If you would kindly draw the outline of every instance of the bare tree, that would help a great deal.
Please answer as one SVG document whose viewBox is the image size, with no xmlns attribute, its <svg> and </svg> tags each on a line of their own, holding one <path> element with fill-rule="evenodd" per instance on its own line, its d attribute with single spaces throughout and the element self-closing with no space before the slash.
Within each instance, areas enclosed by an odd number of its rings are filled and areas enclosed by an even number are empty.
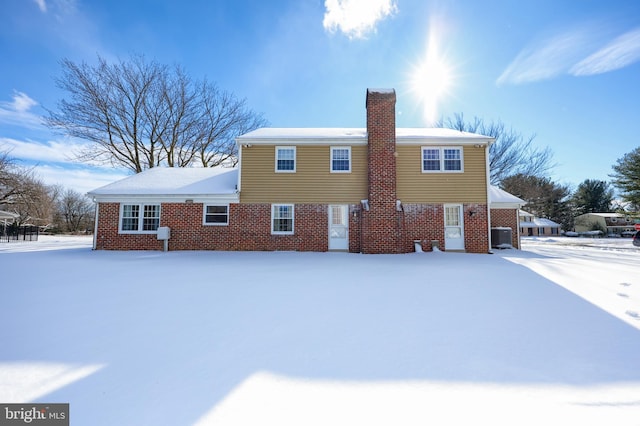
<svg viewBox="0 0 640 426">
<path fill-rule="evenodd" d="M 70 189 L 68 189 L 61 193 L 57 201 L 57 208 L 58 214 L 64 224 L 67 231 L 74 232 L 91 228 L 91 223 L 93 219 L 94 209 L 94 205 L 88 197 Z"/>
<path fill-rule="evenodd" d="M 507 177 L 518 174 L 530 176 L 544 177 L 547 172 L 555 166 L 552 162 L 552 152 L 548 147 L 544 148 L 536 147 L 533 143 L 535 135 L 525 138 L 519 133 L 510 128 L 508 130 L 501 121 L 488 123 L 476 117 L 472 122 L 465 122 L 463 114 L 455 114 L 454 118 L 449 118 L 437 125 L 463 131 L 477 133 L 495 138 L 495 142 L 489 147 L 490 171 L 491 184 L 498 185 Z"/>
<path fill-rule="evenodd" d="M 135 56 L 129 60 L 111 64 L 99 56 L 95 66 L 66 59 L 62 61 L 63 72 L 56 84 L 68 93 L 69 99 L 58 102 L 58 111 L 48 110 L 47 125 L 68 135 L 89 141 L 91 145 L 77 156 L 80 161 L 96 161 L 125 167 L 137 173 L 156 166 L 183 167 L 193 165 L 212 167 L 228 161 L 236 163 L 235 136 L 269 124 L 262 116 L 248 108 L 244 99 L 239 99 L 206 80 L 194 81 L 178 66 L 171 67 L 147 60 L 142 56 Z"/>
<path fill-rule="evenodd" d="M 48 219 L 42 217 L 43 209 L 48 201 L 47 188 L 35 175 L 33 168 L 27 168 L 19 165 L 17 161 L 9 155 L 9 151 L 0 151 L 0 208 L 8 210 L 19 215 L 18 223 L 45 221 Z"/>
</svg>

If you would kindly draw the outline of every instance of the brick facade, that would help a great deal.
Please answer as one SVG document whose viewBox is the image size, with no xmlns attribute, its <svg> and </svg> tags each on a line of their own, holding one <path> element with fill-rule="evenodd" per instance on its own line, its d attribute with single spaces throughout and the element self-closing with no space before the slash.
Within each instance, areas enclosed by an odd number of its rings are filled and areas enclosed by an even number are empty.
<svg viewBox="0 0 640 426">
<path fill-rule="evenodd" d="M 229 204 L 229 225 L 216 226 L 203 224 L 204 203 L 162 203 L 160 226 L 167 226 L 172 230 L 168 246 L 169 250 L 294 251 L 311 251 L 322 252 L 328 250 L 328 204 L 295 204 L 295 235 L 271 235 L 271 204 Z M 392 243 L 382 242 L 378 249 L 380 253 L 405 253 L 414 251 L 414 241 L 420 240 L 425 251 L 430 251 L 432 242 L 436 240 L 439 248 L 446 250 L 444 238 L 444 205 L 416 204 L 402 205 L 402 211 L 394 215 L 396 237 Z M 122 234 L 118 232 L 120 203 L 100 203 L 96 245 L 96 249 L 107 250 L 163 250 L 163 242 L 158 240 L 156 234 Z M 488 245 L 486 222 L 486 205 L 464 205 L 465 217 L 465 252 L 486 253 Z M 364 212 L 360 205 L 349 205 L 349 253 L 367 253 L 362 246 L 363 237 L 367 231 L 363 217 Z M 470 210 L 475 213 L 469 218 Z"/>
<path fill-rule="evenodd" d="M 200 203 L 161 203 L 161 211 L 160 226 L 167 226 L 172 230 L 168 246 L 169 250 L 236 250 L 259 251 L 328 251 L 328 206 L 319 204 L 295 204 L 295 233 L 291 235 L 271 235 L 271 204 L 229 204 L 229 225 L 203 225 L 204 204 Z M 99 203 L 99 223 L 97 232 L 96 249 L 114 250 L 163 250 L 163 242 L 157 240 L 156 234 L 118 234 L 119 203 Z"/>
<path fill-rule="evenodd" d="M 491 209 L 491 227 L 508 227 L 512 229 L 512 246 L 520 250 L 519 228 L 518 224 L 519 220 L 518 215 L 520 210 L 516 209 Z"/>
</svg>

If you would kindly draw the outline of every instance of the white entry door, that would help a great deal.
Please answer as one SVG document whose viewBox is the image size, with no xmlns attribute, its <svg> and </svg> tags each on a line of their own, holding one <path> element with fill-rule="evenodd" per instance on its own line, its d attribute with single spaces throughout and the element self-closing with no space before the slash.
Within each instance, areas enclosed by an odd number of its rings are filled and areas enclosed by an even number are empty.
<svg viewBox="0 0 640 426">
<path fill-rule="evenodd" d="M 446 204 L 444 207 L 445 239 L 445 250 L 464 250 L 465 247 L 464 242 L 463 211 L 462 205 L 458 204 Z"/>
<path fill-rule="evenodd" d="M 329 250 L 348 250 L 349 246 L 348 231 L 348 205 L 330 205 L 328 214 L 329 218 Z"/>
</svg>

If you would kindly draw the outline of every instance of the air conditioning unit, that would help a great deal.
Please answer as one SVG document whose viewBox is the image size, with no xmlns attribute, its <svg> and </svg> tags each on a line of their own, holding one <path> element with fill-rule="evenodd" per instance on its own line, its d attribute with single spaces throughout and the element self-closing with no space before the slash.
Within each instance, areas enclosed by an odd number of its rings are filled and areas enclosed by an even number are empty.
<svg viewBox="0 0 640 426">
<path fill-rule="evenodd" d="M 512 248 L 512 229 L 508 227 L 497 227 L 495 228 L 491 228 L 491 236 L 492 248 Z"/>
</svg>

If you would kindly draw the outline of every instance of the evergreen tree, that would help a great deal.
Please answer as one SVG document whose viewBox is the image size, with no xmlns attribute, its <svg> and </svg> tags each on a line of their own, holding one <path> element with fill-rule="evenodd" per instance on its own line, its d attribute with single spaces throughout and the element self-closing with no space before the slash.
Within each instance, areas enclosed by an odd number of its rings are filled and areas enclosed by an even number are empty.
<svg viewBox="0 0 640 426">
<path fill-rule="evenodd" d="M 636 210 L 640 208 L 640 147 L 638 147 L 626 154 L 621 158 L 617 160 L 617 162 L 613 167 L 614 173 L 610 175 L 613 179 L 612 183 L 620 192 L 621 197 L 626 201 L 632 204 Z"/>
<path fill-rule="evenodd" d="M 587 179 L 580 184 L 573 195 L 572 200 L 577 215 L 588 213 L 603 213 L 612 211 L 613 199 L 614 194 L 613 190 L 606 181 L 594 180 Z"/>
</svg>

